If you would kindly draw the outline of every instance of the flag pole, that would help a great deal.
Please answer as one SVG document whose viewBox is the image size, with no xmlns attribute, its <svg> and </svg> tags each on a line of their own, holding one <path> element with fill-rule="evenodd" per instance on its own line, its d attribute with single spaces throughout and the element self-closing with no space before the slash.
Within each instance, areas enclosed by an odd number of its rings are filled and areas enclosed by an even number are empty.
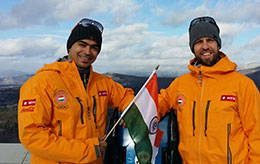
<svg viewBox="0 0 260 164">
<path fill-rule="evenodd" d="M 137 97 L 139 97 L 140 91 L 142 91 L 150 80 L 155 72 L 158 70 L 160 65 L 158 65 L 154 70 L 146 81 L 145 83 L 134 98 L 131 102 L 125 109 L 122 113 L 120 117 L 116 123 L 114 125 L 106 136 L 103 141 L 106 141 L 107 139 L 118 124 L 122 119 L 132 105 Z"/>
</svg>

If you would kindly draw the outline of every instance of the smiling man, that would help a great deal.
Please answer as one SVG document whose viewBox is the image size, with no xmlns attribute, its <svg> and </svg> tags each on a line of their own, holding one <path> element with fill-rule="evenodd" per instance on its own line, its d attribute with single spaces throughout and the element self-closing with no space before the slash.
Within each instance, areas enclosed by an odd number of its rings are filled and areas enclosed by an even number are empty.
<svg viewBox="0 0 260 164">
<path fill-rule="evenodd" d="M 203 18 L 198 18 L 193 20 L 190 25 L 189 31 L 190 37 L 190 47 L 195 56 L 196 62 L 203 65 L 208 66 L 212 66 L 218 62 L 221 58 L 220 54 L 219 56 L 219 51 L 221 47 L 221 40 L 219 34 L 220 31 L 219 28 L 213 19 L 209 17 L 201 17 Z M 208 20 L 206 21 L 200 21 L 204 19 Z"/>
<path fill-rule="evenodd" d="M 89 68 L 91 64 L 95 61 L 98 55 L 98 51 L 100 48 L 96 43 L 95 41 L 87 39 L 83 39 L 78 41 L 74 44 L 73 44 L 72 48 L 69 49 L 69 59 L 74 59 L 74 60 L 76 64 L 79 68 Z"/>
<path fill-rule="evenodd" d="M 236 64 L 230 61 L 224 53 L 220 51 L 221 45 L 221 40 L 219 34 L 220 30 L 215 21 L 212 17 L 198 17 L 191 21 L 189 29 L 189 43 L 191 51 L 194 53 L 195 58 L 191 60 L 188 66 L 190 72 L 179 77 L 174 80 L 167 89 L 161 90 L 158 100 L 158 113 L 161 117 L 172 109 L 176 109 L 178 122 L 180 138 L 179 149 L 184 164 L 253 164 L 260 163 L 260 95 L 258 90 L 252 80 L 236 71 Z"/>
<path fill-rule="evenodd" d="M 50 164 L 73 163 L 103 163 L 102 159 L 102 155 L 107 144 L 103 140 L 105 136 L 107 113 L 108 108 L 117 108 L 122 112 L 134 97 L 133 89 L 125 88 L 111 78 L 93 71 L 92 65 L 95 61 L 101 49 L 103 26 L 97 21 L 84 18 L 73 29 L 67 41 L 67 48 L 68 56 L 65 56 L 56 62 L 46 65 L 41 69 L 30 79 L 23 85 L 20 91 L 20 96 L 18 108 L 18 115 L 19 137 L 22 144 L 31 154 L 31 164 Z"/>
</svg>

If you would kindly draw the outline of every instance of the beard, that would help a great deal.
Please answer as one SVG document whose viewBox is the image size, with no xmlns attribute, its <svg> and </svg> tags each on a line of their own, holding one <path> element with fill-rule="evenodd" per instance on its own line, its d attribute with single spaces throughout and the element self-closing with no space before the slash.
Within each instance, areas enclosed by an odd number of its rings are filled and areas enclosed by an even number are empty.
<svg viewBox="0 0 260 164">
<path fill-rule="evenodd" d="M 195 57 L 199 64 L 200 63 L 201 65 L 208 66 L 212 66 L 216 64 L 219 60 L 220 58 L 218 54 L 220 53 L 216 52 L 218 53 L 212 52 L 209 53 L 213 53 L 212 57 L 208 57 L 208 58 L 202 55 L 202 54 L 206 53 L 204 52 L 202 53 L 199 55 L 198 55 Z"/>
</svg>

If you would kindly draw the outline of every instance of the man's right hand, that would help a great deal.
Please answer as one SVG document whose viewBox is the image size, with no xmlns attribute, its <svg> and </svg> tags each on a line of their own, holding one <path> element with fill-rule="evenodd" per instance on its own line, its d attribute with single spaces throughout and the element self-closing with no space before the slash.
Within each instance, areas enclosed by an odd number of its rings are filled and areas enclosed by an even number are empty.
<svg viewBox="0 0 260 164">
<path fill-rule="evenodd" d="M 107 145 L 106 141 L 104 141 L 104 140 L 106 136 L 105 134 L 103 137 L 99 138 L 99 148 L 102 154 L 104 154 L 105 150 L 105 149 Z"/>
</svg>

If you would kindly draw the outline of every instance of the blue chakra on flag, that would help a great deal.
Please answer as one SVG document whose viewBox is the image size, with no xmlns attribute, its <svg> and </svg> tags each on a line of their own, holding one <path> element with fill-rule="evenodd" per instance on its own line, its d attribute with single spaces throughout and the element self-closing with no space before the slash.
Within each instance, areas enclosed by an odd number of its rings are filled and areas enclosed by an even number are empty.
<svg viewBox="0 0 260 164">
<path fill-rule="evenodd" d="M 158 117 L 156 116 L 150 121 L 149 130 L 150 135 L 151 134 L 155 134 L 157 132 L 158 122 L 157 121 Z"/>
</svg>

